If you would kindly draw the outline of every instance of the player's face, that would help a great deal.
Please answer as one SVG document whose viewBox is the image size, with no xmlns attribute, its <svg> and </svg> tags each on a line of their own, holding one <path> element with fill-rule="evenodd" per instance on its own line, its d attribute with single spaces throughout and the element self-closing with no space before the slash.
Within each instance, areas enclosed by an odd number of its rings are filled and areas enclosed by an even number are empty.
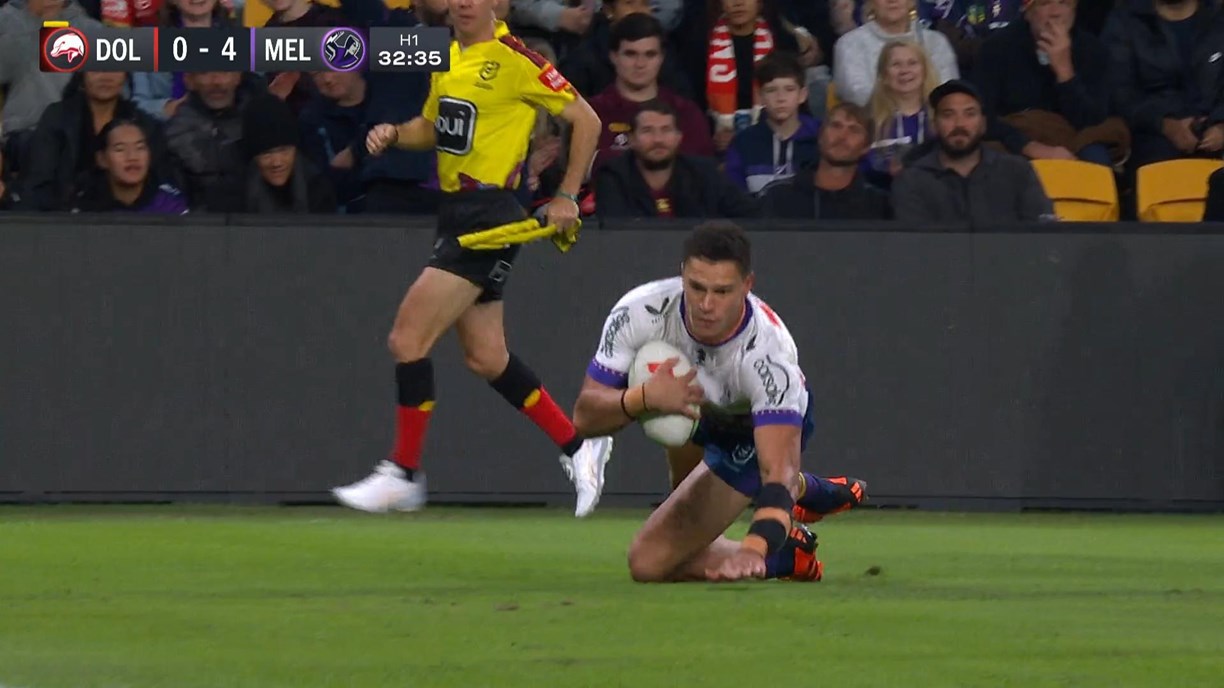
<svg viewBox="0 0 1224 688">
<path fill-rule="evenodd" d="M 120 96 L 126 81 L 126 74 L 119 72 L 86 72 L 84 76 L 83 87 L 88 98 L 95 101 L 106 102 L 117 100 Z"/>
<path fill-rule="evenodd" d="M 640 89 L 649 87 L 656 84 L 663 59 L 663 51 L 659 37 L 650 37 L 639 40 L 622 42 L 617 50 L 611 52 L 611 58 L 618 78 L 631 88 Z"/>
<path fill-rule="evenodd" d="M 745 299 L 752 286 L 752 275 L 743 275 L 735 261 L 710 261 L 700 258 L 689 258 L 682 267 L 682 274 L 687 324 L 692 335 L 701 341 L 712 343 L 724 340 L 733 333 L 742 320 Z"/>
<path fill-rule="evenodd" d="M 235 72 L 206 72 L 208 73 L 188 74 L 187 79 L 187 85 L 198 95 L 208 108 L 215 110 L 219 110 L 230 107 L 236 102 L 236 92 L 241 82 L 242 74 Z"/>
<path fill-rule="evenodd" d="M 789 77 L 782 77 L 771 81 L 763 85 L 760 90 L 762 104 L 768 117 L 777 122 L 787 121 L 796 115 L 801 105 L 807 98 L 807 92 L 805 87 Z"/>
<path fill-rule="evenodd" d="M 656 112 L 644 111 L 637 114 L 635 127 L 631 137 L 631 148 L 635 154 L 648 168 L 661 169 L 671 164 L 677 153 L 681 140 L 681 134 L 674 116 Z"/>
<path fill-rule="evenodd" d="M 862 124 L 843 111 L 838 110 L 829 117 L 821 128 L 819 139 L 819 146 L 822 158 L 833 165 L 845 166 L 857 164 L 870 147 L 871 137 Z"/>
<path fill-rule="evenodd" d="M 112 180 L 122 186 L 138 186 L 143 184 L 147 178 L 150 165 L 150 154 L 145 136 L 141 130 L 134 126 L 119 126 L 112 130 L 102 151 L 100 163 Z"/>
<path fill-rule="evenodd" d="M 649 0 L 619 0 L 610 6 L 606 1 L 603 5 L 608 13 L 609 18 L 613 23 L 630 14 L 637 13 L 652 14 L 652 9 Z"/>
<path fill-rule="evenodd" d="M 288 183 L 293 171 L 296 158 L 296 148 L 292 146 L 281 146 L 267 151 L 256 156 L 256 162 L 262 177 L 268 184 L 274 187 L 281 187 Z"/>
<path fill-rule="evenodd" d="M 893 93 L 906 95 L 921 91 L 925 74 L 923 64 L 916 48 L 908 46 L 897 46 L 892 49 L 886 61 L 885 84 Z"/>
<path fill-rule="evenodd" d="M 942 98 L 935 114 L 935 122 L 941 148 L 946 154 L 955 158 L 965 157 L 975 152 L 978 148 L 986 130 L 986 121 L 978 101 L 968 94 L 955 93 Z"/>
<path fill-rule="evenodd" d="M 452 24 L 456 31 L 463 34 L 475 34 L 486 30 L 494 17 L 494 0 L 447 0 Z"/>
</svg>

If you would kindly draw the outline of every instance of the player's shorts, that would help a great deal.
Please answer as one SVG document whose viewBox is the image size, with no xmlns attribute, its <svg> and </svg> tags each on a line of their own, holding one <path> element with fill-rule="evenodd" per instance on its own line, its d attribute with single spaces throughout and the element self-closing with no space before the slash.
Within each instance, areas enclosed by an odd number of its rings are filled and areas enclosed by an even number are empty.
<svg viewBox="0 0 1224 688">
<path fill-rule="evenodd" d="M 724 429 L 706 425 L 704 420 L 699 422 L 691 441 L 705 449 L 704 461 L 711 472 L 739 492 L 754 498 L 762 486 L 756 447 L 751 428 Z M 801 452 L 814 432 L 814 405 L 810 388 L 807 392 L 807 408 L 801 425 Z"/>
<path fill-rule="evenodd" d="M 469 281 L 482 289 L 477 304 L 502 300 L 504 287 L 520 247 L 516 245 L 497 250 L 473 250 L 460 247 L 457 236 L 527 219 L 526 212 L 512 191 L 501 189 L 482 189 L 443 194 L 439 209 L 437 230 L 433 253 L 428 261 L 428 266 L 449 272 Z"/>
</svg>

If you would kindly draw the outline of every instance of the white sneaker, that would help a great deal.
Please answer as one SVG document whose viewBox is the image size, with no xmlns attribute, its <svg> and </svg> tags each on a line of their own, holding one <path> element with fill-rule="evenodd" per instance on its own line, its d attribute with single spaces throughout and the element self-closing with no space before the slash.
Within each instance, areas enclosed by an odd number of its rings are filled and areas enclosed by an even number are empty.
<svg viewBox="0 0 1224 688">
<path fill-rule="evenodd" d="M 604 485 L 604 471 L 606 463 L 610 460 L 613 443 L 612 437 L 606 436 L 586 439 L 581 448 L 572 458 L 563 454 L 559 459 L 567 476 L 575 486 L 577 497 L 575 516 L 580 518 L 588 515 L 594 510 L 600 499 Z"/>
<path fill-rule="evenodd" d="M 340 503 L 351 508 L 372 513 L 385 513 L 390 510 L 403 511 L 416 511 L 424 507 L 427 500 L 427 493 L 424 473 L 417 471 L 413 481 L 406 480 L 403 469 L 391 462 L 384 460 L 377 465 L 373 473 L 365 479 L 347 486 L 334 488 L 330 491 Z"/>
</svg>

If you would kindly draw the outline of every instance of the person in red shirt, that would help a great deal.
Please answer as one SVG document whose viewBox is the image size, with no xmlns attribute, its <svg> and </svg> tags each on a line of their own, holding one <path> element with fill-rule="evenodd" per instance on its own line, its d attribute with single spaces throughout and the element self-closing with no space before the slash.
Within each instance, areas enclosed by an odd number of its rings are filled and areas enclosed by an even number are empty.
<svg viewBox="0 0 1224 688">
<path fill-rule="evenodd" d="M 604 124 L 593 169 L 598 169 L 607 161 L 620 155 L 629 148 L 629 135 L 633 119 L 642 103 L 656 99 L 667 103 L 675 111 L 677 123 L 684 135 L 679 152 L 688 156 L 711 157 L 715 154 L 708 121 L 696 104 L 659 84 L 659 75 L 664 59 L 664 32 L 659 21 L 649 14 L 630 14 L 614 24 L 611 31 L 609 48 L 616 75 L 614 83 L 589 101 Z"/>
</svg>

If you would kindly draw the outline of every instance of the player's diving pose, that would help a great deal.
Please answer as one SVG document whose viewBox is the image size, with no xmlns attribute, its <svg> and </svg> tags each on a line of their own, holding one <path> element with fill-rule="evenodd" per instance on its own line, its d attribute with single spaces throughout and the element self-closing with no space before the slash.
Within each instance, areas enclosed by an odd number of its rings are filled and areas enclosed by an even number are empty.
<svg viewBox="0 0 1224 688">
<path fill-rule="evenodd" d="M 546 208 L 547 224 L 569 231 L 578 220 L 577 196 L 593 158 L 601 126 L 596 113 L 553 66 L 518 40 L 494 14 L 494 0 L 448 0 L 455 39 L 450 47 L 450 71 L 432 74 L 430 92 L 421 115 L 402 125 L 380 124 L 371 129 L 366 145 L 376 155 L 392 144 L 411 149 L 436 149 L 438 172 L 443 194 L 433 255 L 400 304 L 388 343 L 397 363 L 398 408 L 395 440 L 390 459 L 379 464 L 368 478 L 332 491 L 341 504 L 367 511 L 416 510 L 425 504 L 426 490 L 419 456 L 435 399 L 434 374 L 429 354 L 439 337 L 454 325 L 469 368 L 547 434 L 562 451 L 561 462 L 577 489 L 576 515 L 585 516 L 595 507 L 603 487 L 604 468 L 613 444 L 607 437 L 584 440 L 525 362 L 508 351 L 504 336 L 502 292 L 518 250 L 517 244 L 494 250 L 473 250 L 459 245 L 458 236 L 527 218 L 514 193 L 522 175 L 537 106 L 572 123 L 572 136 L 566 172 L 558 193 Z"/>
<path fill-rule="evenodd" d="M 754 577 L 820 580 L 823 565 L 815 558 L 816 538 L 802 523 L 861 504 L 866 483 L 852 478 L 825 479 L 800 471 L 800 453 L 813 429 L 811 395 L 799 365 L 795 341 L 777 314 L 752 292 L 751 249 L 746 235 L 731 224 L 707 224 L 696 229 L 686 240 L 680 276 L 644 284 L 624 295 L 609 314 L 574 411 L 575 422 L 585 436 L 611 435 L 646 412 L 694 414 L 688 405 L 700 402 L 700 423 L 689 445 L 668 451 L 672 466 L 694 466 L 640 530 L 629 549 L 629 570 L 636 581 L 731 580 Z M 644 384 L 627 389 L 628 374 L 638 350 L 650 341 L 664 341 L 681 350 L 695 366 L 683 376 L 673 376 L 674 359 L 662 365 Z M 756 510 L 747 536 L 739 543 L 722 535 L 752 501 Z"/>
</svg>

